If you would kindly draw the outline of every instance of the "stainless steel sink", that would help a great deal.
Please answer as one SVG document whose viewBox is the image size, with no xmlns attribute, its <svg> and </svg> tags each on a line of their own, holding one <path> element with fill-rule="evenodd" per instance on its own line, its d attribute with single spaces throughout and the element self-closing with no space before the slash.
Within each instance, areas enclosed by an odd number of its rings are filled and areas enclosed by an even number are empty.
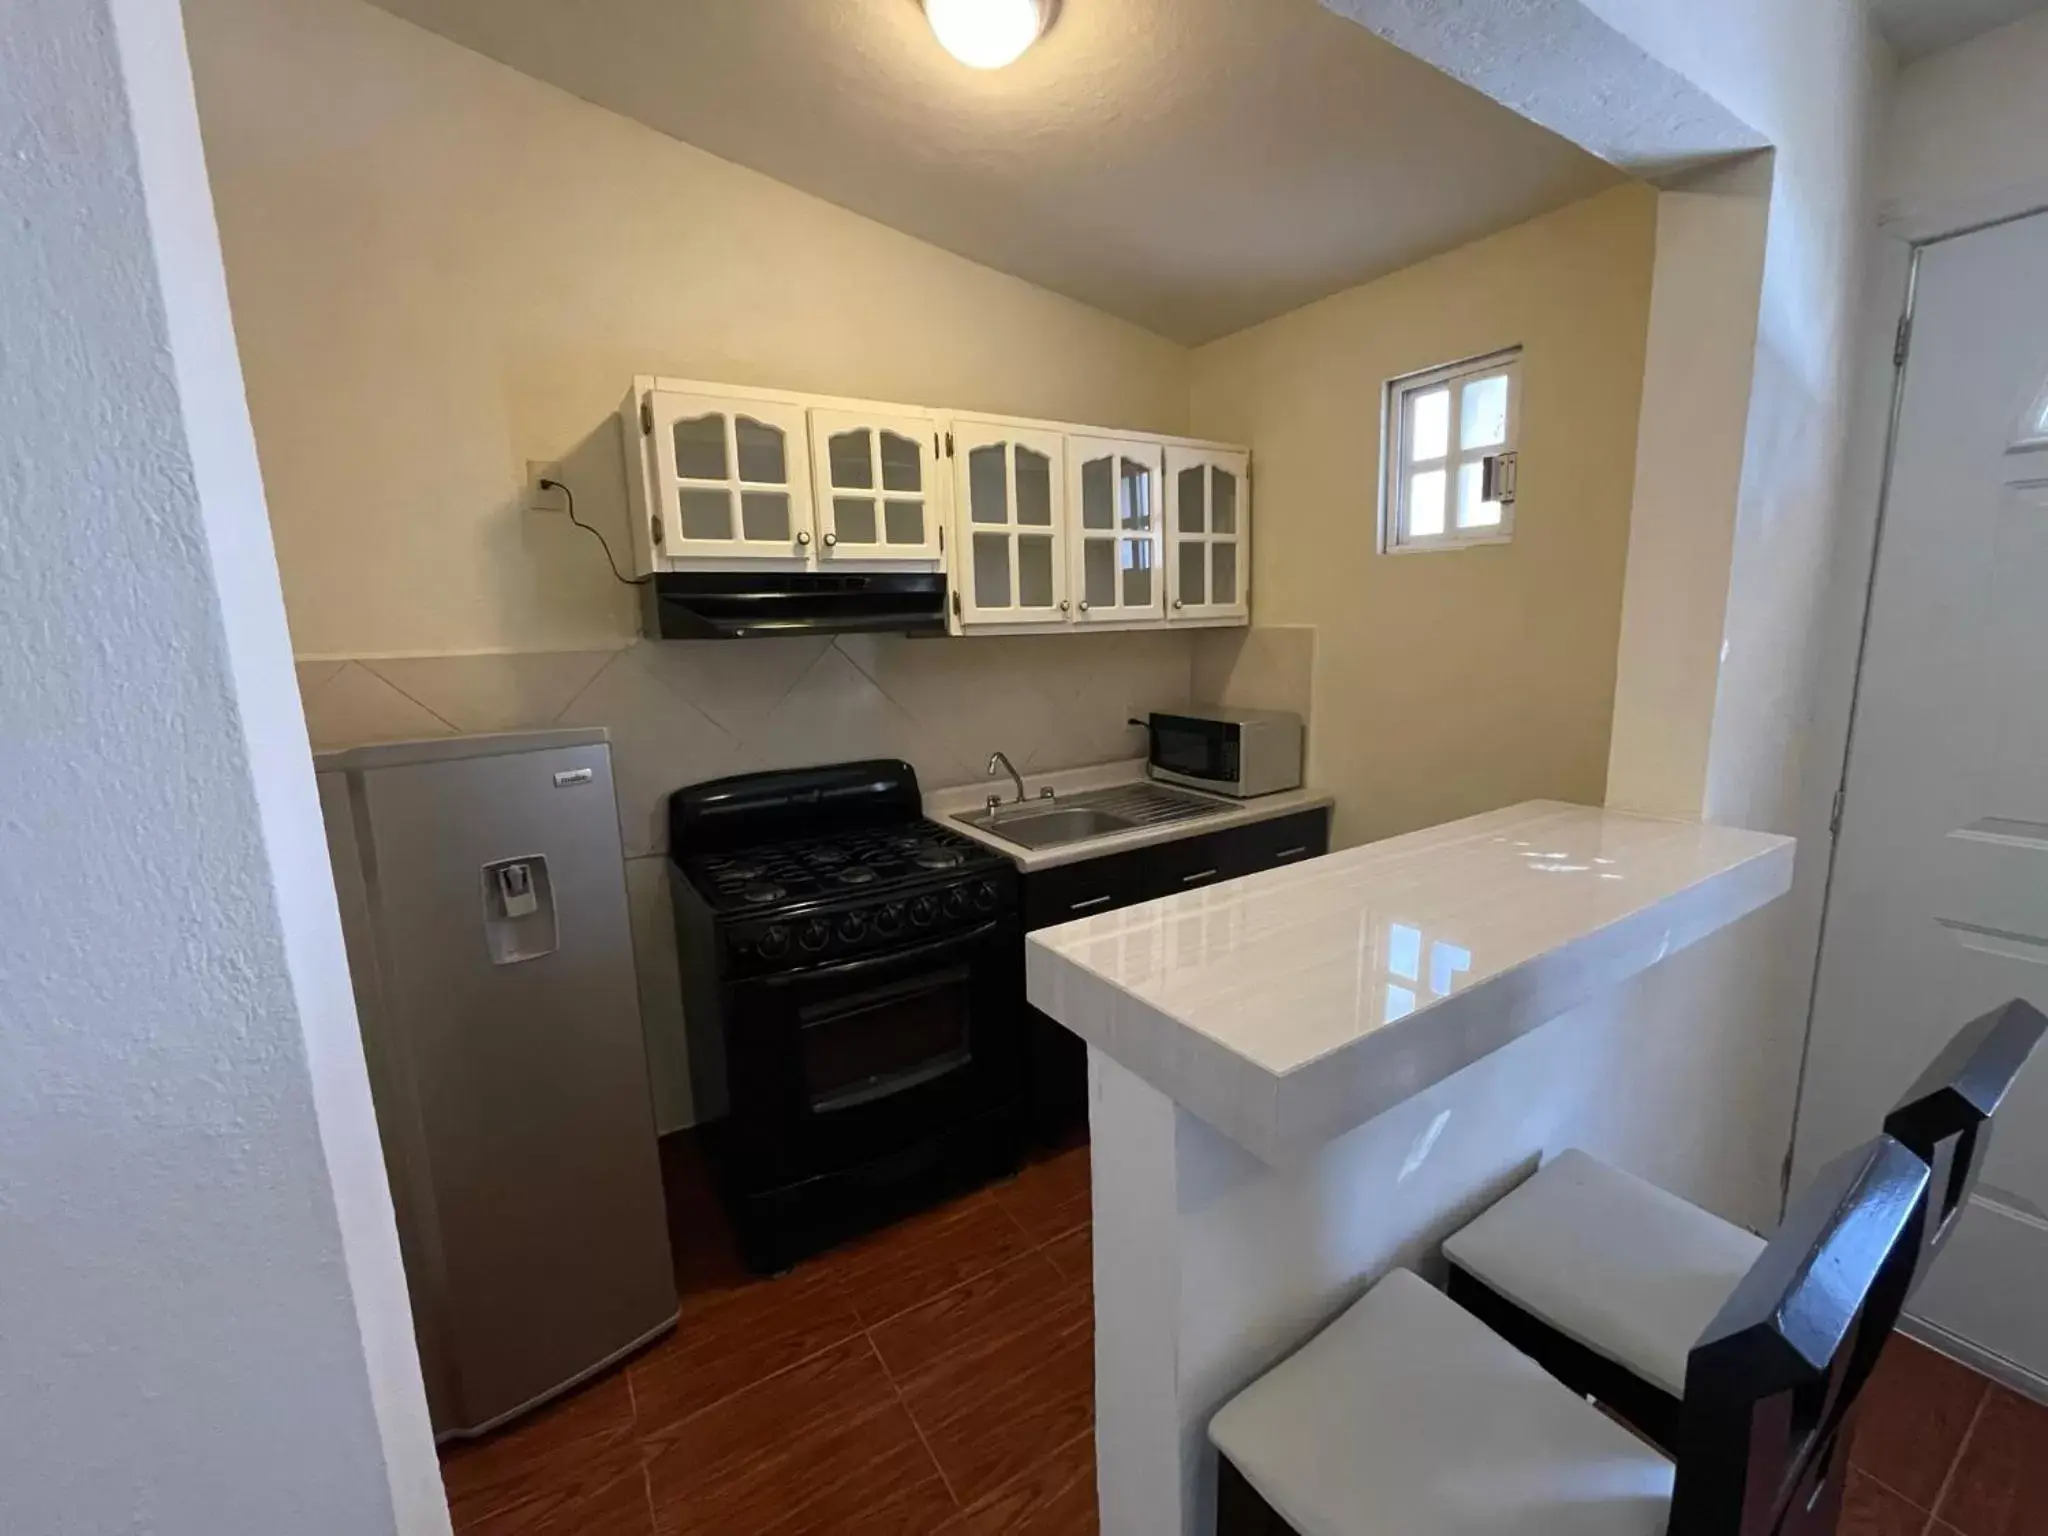
<svg viewBox="0 0 2048 1536">
<path fill-rule="evenodd" d="M 1081 793 L 1060 801 L 1041 800 L 958 814 L 956 819 L 985 830 L 1029 850 L 1060 846 L 1112 833 L 1193 820 L 1221 814 L 1231 809 L 1226 803 L 1145 783 Z"/>
<path fill-rule="evenodd" d="M 961 814 L 957 819 L 978 826 L 1005 840 L 1032 849 L 1063 845 L 1110 833 L 1129 830 L 1135 823 L 1108 812 L 1084 807 L 1041 809 L 1035 803 Z"/>
</svg>

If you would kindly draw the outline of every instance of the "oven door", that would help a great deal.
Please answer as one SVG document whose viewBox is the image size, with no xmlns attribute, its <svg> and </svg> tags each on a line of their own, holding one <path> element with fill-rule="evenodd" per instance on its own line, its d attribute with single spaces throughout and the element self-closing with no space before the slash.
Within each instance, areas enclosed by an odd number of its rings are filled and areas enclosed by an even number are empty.
<svg viewBox="0 0 2048 1536">
<path fill-rule="evenodd" d="M 1241 728 L 1234 723 L 1215 719 L 1154 712 L 1149 716 L 1150 772 L 1153 778 L 1233 794 L 1241 782 Z"/>
<path fill-rule="evenodd" d="M 733 1095 L 728 1130 L 751 1144 L 751 1163 L 777 1182 L 816 1176 L 905 1149 L 1024 1096 L 1027 1084 L 1022 1018 L 1022 937 L 1013 915 L 1006 913 L 968 930 L 895 953 L 849 959 L 739 984 L 729 1046 Z"/>
</svg>

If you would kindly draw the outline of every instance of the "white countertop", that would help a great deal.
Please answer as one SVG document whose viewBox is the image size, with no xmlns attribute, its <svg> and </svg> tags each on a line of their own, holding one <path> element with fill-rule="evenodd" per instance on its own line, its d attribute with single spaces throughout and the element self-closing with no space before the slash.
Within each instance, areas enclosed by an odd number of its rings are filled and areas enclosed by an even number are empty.
<svg viewBox="0 0 2048 1536">
<path fill-rule="evenodd" d="M 959 812 L 982 810 L 989 794 L 999 794 L 1007 802 L 1013 799 L 1016 786 L 1005 776 L 974 784 L 934 790 L 922 796 L 925 815 L 1006 855 L 1028 873 L 1268 820 L 1300 811 L 1333 805 L 1332 796 L 1308 788 L 1240 800 L 1206 795 L 1176 785 L 1165 788 L 1214 803 L 1214 815 L 1108 834 L 1054 847 L 1031 849 L 1007 841 L 995 833 L 954 819 Z M 1042 788 L 1052 788 L 1058 797 L 1146 782 L 1144 759 L 1131 759 L 1103 765 L 1025 776 L 1026 798 L 1036 801 Z"/>
<path fill-rule="evenodd" d="M 1549 802 L 1533 802 L 1038 932 L 1027 938 L 1027 988 L 1032 1003 L 1272 1165 L 1282 1166 L 1783 894 L 1792 882 L 1793 839 Z"/>
</svg>

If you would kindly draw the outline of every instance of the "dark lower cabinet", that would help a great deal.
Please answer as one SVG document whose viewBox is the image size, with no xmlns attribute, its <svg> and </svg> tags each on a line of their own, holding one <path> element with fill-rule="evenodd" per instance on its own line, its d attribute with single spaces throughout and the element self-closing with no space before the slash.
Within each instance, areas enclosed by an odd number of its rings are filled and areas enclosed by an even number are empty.
<svg viewBox="0 0 2048 1536">
<path fill-rule="evenodd" d="M 1327 854 L 1331 813 L 1324 807 L 1211 833 L 1193 835 L 1129 852 L 1063 865 L 1023 876 L 1024 926 L 1028 932 Z M 1084 1043 L 1043 1012 L 1027 1009 L 1032 1041 L 1034 1115 L 1039 1136 L 1048 1141 L 1063 1140 L 1085 1124 L 1087 1109 L 1086 1049 Z"/>
</svg>

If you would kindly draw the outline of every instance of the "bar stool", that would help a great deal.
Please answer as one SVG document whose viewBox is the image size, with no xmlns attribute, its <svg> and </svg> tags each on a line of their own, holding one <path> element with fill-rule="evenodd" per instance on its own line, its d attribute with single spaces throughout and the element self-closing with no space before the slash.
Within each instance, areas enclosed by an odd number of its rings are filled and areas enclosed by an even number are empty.
<svg viewBox="0 0 2048 1536">
<path fill-rule="evenodd" d="M 1895 1324 L 1924 1236 L 1930 1178 L 1924 1161 L 1883 1136 L 1830 1165 L 1800 1199 L 1692 1351 L 1683 1401 L 1682 1452 L 1674 1465 L 1410 1271 L 1394 1271 L 1304 1347 L 1240 1393 L 1212 1418 L 1209 1434 L 1220 1455 L 1217 1536 L 1829 1536 L 1839 1513 L 1853 1408 L 1881 1342 Z"/>
<path fill-rule="evenodd" d="M 1561 1155 L 1443 1244 L 1451 1266 L 1447 1294 L 1576 1390 L 1602 1401 L 1662 1447 L 1676 1449 L 1689 1352 L 1765 1247 L 1764 1240 L 1638 1178 L 1573 1149 Z M 1994 1115 L 2043 1034 L 2048 1019 L 2021 1000 L 1975 1019 L 1955 1036 L 1885 1120 L 1883 1129 L 1931 1167 L 1933 1212 L 1909 1287 L 1917 1286 L 1952 1231 L 1983 1166 Z"/>
</svg>

